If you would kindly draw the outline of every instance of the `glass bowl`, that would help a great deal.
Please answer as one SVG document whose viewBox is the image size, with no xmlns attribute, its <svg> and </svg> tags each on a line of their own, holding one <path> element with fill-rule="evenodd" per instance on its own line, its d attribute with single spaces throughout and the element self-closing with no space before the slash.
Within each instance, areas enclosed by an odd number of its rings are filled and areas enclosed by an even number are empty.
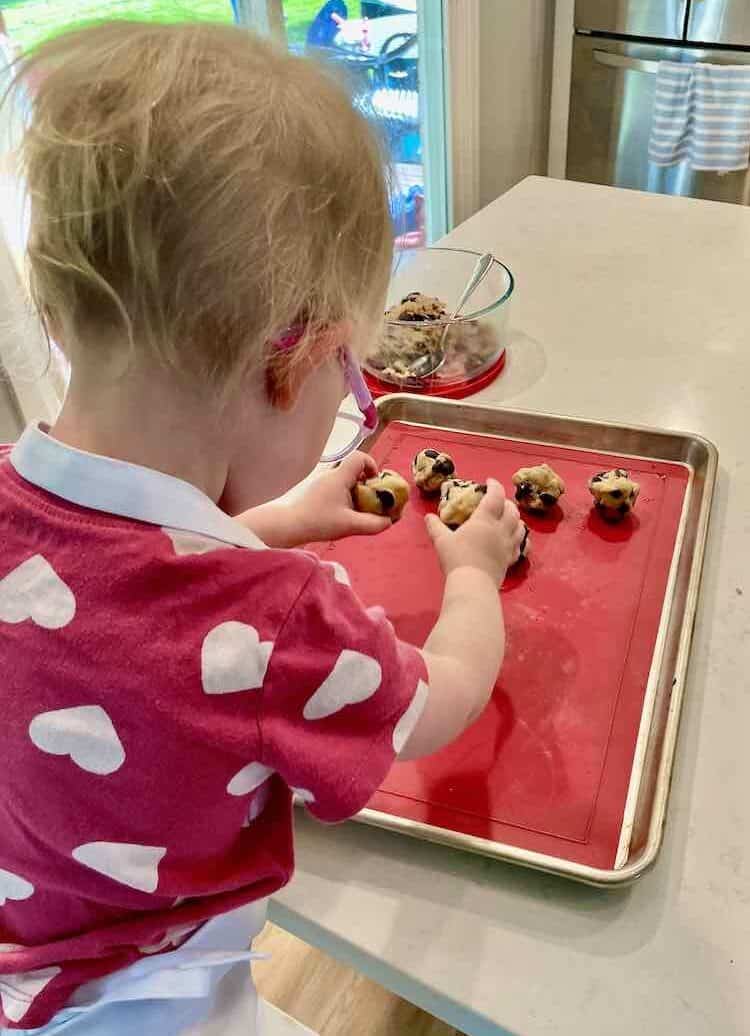
<svg viewBox="0 0 750 1036">
<path fill-rule="evenodd" d="M 400 253 L 390 282 L 382 336 L 364 366 L 369 376 L 386 387 L 449 394 L 452 387 L 463 388 L 480 379 L 503 358 L 508 336 L 509 303 L 514 289 L 514 279 L 509 269 L 496 258 L 458 317 L 450 319 L 481 254 L 471 250 L 442 247 L 429 247 Z M 439 359 L 444 358 L 435 372 L 422 377 L 415 373 L 421 362 L 429 371 Z"/>
</svg>

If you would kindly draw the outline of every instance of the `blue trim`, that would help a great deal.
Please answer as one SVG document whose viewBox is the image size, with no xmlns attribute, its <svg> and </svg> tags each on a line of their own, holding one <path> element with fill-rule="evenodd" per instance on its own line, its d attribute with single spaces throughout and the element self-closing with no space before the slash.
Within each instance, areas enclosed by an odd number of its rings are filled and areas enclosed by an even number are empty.
<svg viewBox="0 0 750 1036">
<path fill-rule="evenodd" d="M 450 228 L 449 211 L 449 178 L 448 171 L 446 78 L 444 35 L 444 0 L 418 0 L 417 6 L 419 45 L 419 77 L 422 148 L 426 202 L 426 215 L 425 222 L 427 242 L 431 243 L 443 237 Z"/>
</svg>

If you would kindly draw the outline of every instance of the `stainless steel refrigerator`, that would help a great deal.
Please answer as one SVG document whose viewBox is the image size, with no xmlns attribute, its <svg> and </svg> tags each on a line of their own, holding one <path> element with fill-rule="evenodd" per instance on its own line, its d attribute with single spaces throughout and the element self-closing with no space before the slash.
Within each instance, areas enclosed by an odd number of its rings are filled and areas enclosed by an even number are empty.
<svg viewBox="0 0 750 1036">
<path fill-rule="evenodd" d="M 723 174 L 690 170 L 685 163 L 664 169 L 648 162 L 648 147 L 658 64 L 662 60 L 691 63 L 750 64 L 750 0 L 576 0 L 574 41 L 567 154 L 567 177 L 576 180 L 750 205 L 750 174 L 747 170 Z"/>
</svg>

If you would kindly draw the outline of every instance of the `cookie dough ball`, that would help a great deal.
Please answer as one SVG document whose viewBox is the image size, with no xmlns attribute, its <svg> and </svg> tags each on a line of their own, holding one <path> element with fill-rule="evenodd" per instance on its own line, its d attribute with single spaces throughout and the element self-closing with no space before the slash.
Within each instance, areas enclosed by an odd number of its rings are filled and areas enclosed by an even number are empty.
<svg viewBox="0 0 750 1036">
<path fill-rule="evenodd" d="M 519 469 L 512 477 L 512 482 L 516 487 L 515 496 L 520 508 L 528 511 L 543 512 L 555 506 L 559 499 L 565 491 L 565 484 L 549 465 L 543 463 L 533 467 Z"/>
<path fill-rule="evenodd" d="M 455 474 L 455 465 L 450 455 L 428 447 L 417 453 L 412 464 L 412 468 L 415 484 L 422 492 L 429 494 L 438 492 L 444 482 Z"/>
<path fill-rule="evenodd" d="M 356 509 L 360 511 L 388 517 L 395 522 L 401 517 L 404 508 L 408 502 L 410 490 L 407 481 L 399 474 L 390 470 L 383 470 L 376 476 L 362 483 L 358 483 L 352 491 L 353 501 Z"/>
<path fill-rule="evenodd" d="M 628 515 L 634 507 L 640 491 L 640 485 L 630 479 L 628 471 L 620 468 L 594 475 L 589 481 L 588 487 L 602 516 L 611 521 L 619 521 Z"/>
<path fill-rule="evenodd" d="M 477 508 L 487 491 L 487 485 L 467 480 L 457 479 L 450 479 L 443 482 L 440 489 L 440 500 L 438 506 L 438 516 L 445 525 L 452 529 L 456 529 L 466 521 Z"/>
</svg>

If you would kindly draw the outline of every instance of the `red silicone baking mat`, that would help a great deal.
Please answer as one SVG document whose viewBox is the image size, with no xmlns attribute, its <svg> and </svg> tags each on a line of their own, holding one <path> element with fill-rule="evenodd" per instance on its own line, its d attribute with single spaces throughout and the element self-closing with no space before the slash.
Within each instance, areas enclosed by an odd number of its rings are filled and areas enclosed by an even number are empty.
<svg viewBox="0 0 750 1036">
<path fill-rule="evenodd" d="M 678 464 L 525 443 L 466 433 L 442 431 L 395 422 L 386 428 L 372 450 L 379 464 L 409 474 L 413 454 L 428 445 L 451 453 L 461 476 L 481 480 L 493 475 L 509 487 L 514 470 L 546 459 L 564 479 L 568 489 L 554 515 L 528 518 L 534 544 L 531 560 L 512 571 L 501 591 L 507 628 L 507 651 L 502 673 L 485 713 L 455 742 L 430 758 L 396 765 L 369 806 L 374 810 L 603 869 L 614 867 L 644 697 L 689 475 L 688 468 Z M 433 504 L 415 492 L 402 520 L 378 540 L 351 539 L 317 547 L 320 555 L 345 565 L 357 592 L 367 605 L 383 605 L 401 638 L 421 646 L 435 621 L 441 600 L 442 577 L 422 520 Z M 629 469 L 642 488 L 635 514 L 618 526 L 607 524 L 592 508 L 586 482 L 593 472 L 620 466 Z"/>
<path fill-rule="evenodd" d="M 404 386 L 403 391 L 428 396 L 456 399 L 462 399 L 477 393 L 495 381 L 502 372 L 506 363 L 506 351 L 504 350 L 488 370 L 477 376 L 454 382 L 442 383 L 438 381 L 431 385 L 428 380 L 421 388 L 412 386 Z M 374 376 L 368 371 L 364 371 L 364 376 L 368 386 L 374 398 L 379 398 L 385 395 L 402 391 L 398 386 L 384 381 Z"/>
</svg>

